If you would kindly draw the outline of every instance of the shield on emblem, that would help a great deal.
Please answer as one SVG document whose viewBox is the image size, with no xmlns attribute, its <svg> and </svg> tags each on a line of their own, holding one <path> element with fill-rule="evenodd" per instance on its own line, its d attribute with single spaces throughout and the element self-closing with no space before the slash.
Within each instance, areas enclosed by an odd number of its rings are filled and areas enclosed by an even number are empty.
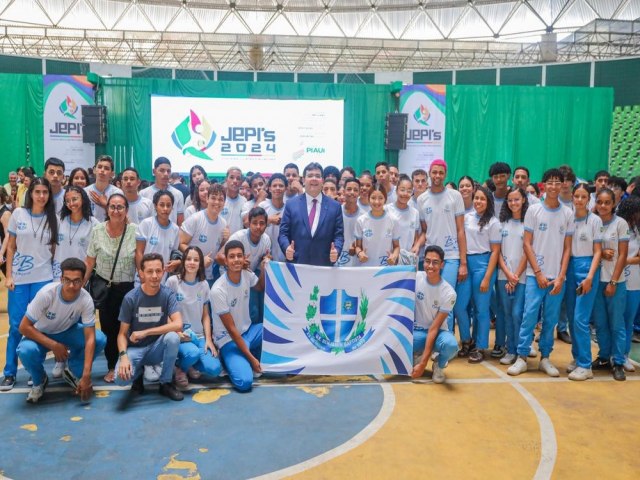
<svg viewBox="0 0 640 480">
<path fill-rule="evenodd" d="M 351 332 L 356 321 L 358 306 L 358 298 L 349 295 L 343 288 L 342 290 L 333 290 L 330 295 L 320 297 L 320 321 L 323 329 L 328 338 L 333 342 L 345 342 Z"/>
</svg>

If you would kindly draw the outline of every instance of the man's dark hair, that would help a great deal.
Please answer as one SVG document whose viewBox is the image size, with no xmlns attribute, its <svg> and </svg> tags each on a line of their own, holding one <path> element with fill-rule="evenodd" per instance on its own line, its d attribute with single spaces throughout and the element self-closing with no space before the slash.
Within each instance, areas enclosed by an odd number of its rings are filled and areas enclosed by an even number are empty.
<svg viewBox="0 0 640 480">
<path fill-rule="evenodd" d="M 570 180 L 571 182 L 575 182 L 577 177 L 576 176 L 573 170 L 570 166 L 565 164 L 557 168 L 562 172 L 564 176 L 564 180 Z"/>
<path fill-rule="evenodd" d="M 140 179 L 140 176 L 138 171 L 133 167 L 127 167 L 119 174 L 122 175 L 126 172 L 129 171 L 130 171 L 136 174 L 137 178 Z"/>
<path fill-rule="evenodd" d="M 546 183 L 549 179 L 556 178 L 561 182 L 565 181 L 564 180 L 564 175 L 560 169 L 556 168 L 551 168 L 544 172 L 542 179 L 542 183 Z"/>
<path fill-rule="evenodd" d="M 293 163 L 289 163 L 285 165 L 283 169 L 283 174 L 287 169 L 291 169 L 291 168 L 295 169 L 298 173 L 299 175 L 299 168 L 297 164 Z"/>
<path fill-rule="evenodd" d="M 268 222 L 268 216 L 266 211 L 261 207 L 254 207 L 249 211 L 248 216 L 248 220 L 250 224 L 252 219 L 258 217 L 263 216 L 265 220 L 265 222 Z"/>
<path fill-rule="evenodd" d="M 320 170 L 320 174 L 324 177 L 324 170 L 321 164 L 317 162 L 312 162 L 305 166 L 305 167 L 303 171 L 303 177 L 306 177 L 307 172 L 311 170 Z"/>
<path fill-rule="evenodd" d="M 227 253 L 232 249 L 239 248 L 242 250 L 243 256 L 245 252 L 243 243 L 237 240 L 229 240 L 225 245 L 224 249 L 225 257 L 229 254 Z"/>
<path fill-rule="evenodd" d="M 355 183 L 360 187 L 360 180 L 354 177 L 349 177 L 345 180 L 344 185 L 345 189 L 347 187 L 345 186 L 349 183 Z"/>
<path fill-rule="evenodd" d="M 604 176 L 605 177 L 609 178 L 611 176 L 609 172 L 605 170 L 601 170 L 595 173 L 594 180 L 595 181 L 599 178 Z"/>
<path fill-rule="evenodd" d="M 163 164 L 168 164 L 171 168 L 171 163 L 169 159 L 165 157 L 159 157 L 155 159 L 154 164 L 154 169 L 158 168 L 159 166 Z"/>
<path fill-rule="evenodd" d="M 168 190 L 159 190 L 154 193 L 152 201 L 156 207 L 161 197 L 166 195 L 170 198 L 172 206 L 175 204 L 175 200 L 174 196 L 172 192 Z"/>
<path fill-rule="evenodd" d="M 444 251 L 443 250 L 440 246 L 436 245 L 428 245 L 425 249 L 425 257 L 427 253 L 433 252 L 437 254 L 440 258 L 441 261 L 444 261 L 445 255 Z"/>
<path fill-rule="evenodd" d="M 528 178 L 530 178 L 530 172 L 528 168 L 524 166 L 518 166 L 514 169 L 514 173 L 518 170 L 522 170 L 526 172 Z"/>
<path fill-rule="evenodd" d="M 112 157 L 108 155 L 99 155 L 96 159 L 95 166 L 96 166 L 101 162 L 106 162 L 110 163 L 111 169 L 113 172 L 114 170 L 114 162 Z"/>
<path fill-rule="evenodd" d="M 154 261 L 159 260 L 164 267 L 164 261 L 162 256 L 160 253 L 154 252 L 155 253 L 150 253 L 144 254 L 141 260 L 140 270 L 144 271 L 145 263 L 152 261 Z"/>
<path fill-rule="evenodd" d="M 506 174 L 510 175 L 511 173 L 511 168 L 508 163 L 502 162 L 494 162 L 490 167 L 489 172 L 489 176 L 491 176 L 501 174 Z"/>
<path fill-rule="evenodd" d="M 80 271 L 83 279 L 86 273 L 86 266 L 84 262 L 78 258 L 70 257 L 61 262 L 60 267 L 63 275 L 65 271 Z"/>
<path fill-rule="evenodd" d="M 374 171 L 380 166 L 384 166 L 388 171 L 389 169 L 389 163 L 385 161 L 380 161 L 375 164 Z"/>
<path fill-rule="evenodd" d="M 608 182 L 609 187 L 613 186 L 617 186 L 618 187 L 624 192 L 625 192 L 628 186 L 627 182 L 622 177 L 614 176 L 610 176 Z"/>
<path fill-rule="evenodd" d="M 334 176 L 338 181 L 340 178 L 340 172 L 338 168 L 332 165 L 328 165 L 330 166 L 325 167 L 323 171 L 323 179 L 325 179 L 329 176 Z"/>
<path fill-rule="evenodd" d="M 422 175 L 426 177 L 428 177 L 428 176 L 427 172 L 423 169 L 416 169 L 411 173 L 411 177 L 412 181 L 417 175 Z"/>
<path fill-rule="evenodd" d="M 45 171 L 45 173 L 49 166 L 57 166 L 62 168 L 64 173 L 65 167 L 65 165 L 63 161 L 55 157 L 51 157 L 46 160 L 44 167 Z"/>
</svg>

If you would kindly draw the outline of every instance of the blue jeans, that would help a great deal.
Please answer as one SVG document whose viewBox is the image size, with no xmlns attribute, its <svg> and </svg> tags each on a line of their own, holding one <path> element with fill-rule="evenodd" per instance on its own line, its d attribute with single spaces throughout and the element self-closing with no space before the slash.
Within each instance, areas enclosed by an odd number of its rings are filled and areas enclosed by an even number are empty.
<svg viewBox="0 0 640 480">
<path fill-rule="evenodd" d="M 437 361 L 440 368 L 445 368 L 448 361 L 456 357 L 458 350 L 458 343 L 453 333 L 441 329 L 437 334 L 433 350 L 433 352 L 438 352 L 439 354 Z M 428 330 L 416 328 L 413 334 L 413 346 L 414 356 L 421 356 L 425 348 Z"/>
<path fill-rule="evenodd" d="M 26 312 L 27 306 L 34 298 L 40 289 L 52 281 L 45 281 L 28 284 L 15 285 L 14 290 L 8 290 L 8 306 L 9 328 L 6 350 L 6 363 L 4 369 L 4 376 L 11 376 L 15 377 L 17 373 L 18 361 L 17 349 L 22 337 L 19 331 L 19 326 Z"/>
<path fill-rule="evenodd" d="M 248 360 L 233 340 L 223 346 L 220 350 L 220 355 L 228 373 L 232 385 L 240 392 L 247 392 L 251 390 L 253 382 L 253 370 Z M 252 324 L 246 332 L 241 337 L 255 358 L 259 359 L 261 354 L 263 326 L 262 324 Z"/>
<path fill-rule="evenodd" d="M 176 332 L 169 332 L 159 337 L 154 343 L 143 347 L 129 346 L 127 349 L 127 356 L 132 367 L 132 376 L 127 380 L 120 378 L 118 374 L 120 362 L 120 357 L 116 366 L 116 376 L 115 381 L 117 385 L 124 386 L 129 385 L 144 372 L 144 366 L 149 365 L 157 365 L 162 363 L 162 371 L 159 379 L 160 383 L 171 383 L 180 345 L 180 338 Z"/>
<path fill-rule="evenodd" d="M 535 277 L 527 275 L 525 293 L 525 302 L 523 320 L 520 330 L 517 351 L 518 355 L 524 357 L 528 356 L 533 338 L 533 332 L 538 321 L 540 308 L 544 305 L 544 314 L 542 318 L 542 328 L 539 343 L 539 347 L 542 358 L 549 357 L 553 349 L 554 337 L 554 329 L 557 323 L 566 284 L 563 284 L 561 291 L 555 295 L 549 294 L 553 288 L 552 284 L 545 289 L 539 287 Z"/>
<path fill-rule="evenodd" d="M 634 320 L 640 320 L 640 290 L 627 290 L 626 304 L 624 317 L 625 321 L 626 333 L 625 356 L 628 356 L 631 348 L 631 342 L 635 327 Z"/>
<path fill-rule="evenodd" d="M 579 296 L 576 293 L 577 286 L 588 276 L 593 257 L 571 257 L 567 272 L 565 297 L 566 315 L 569 331 L 572 338 L 571 348 L 573 357 L 578 367 L 591 368 L 591 340 L 589 324 L 598 289 L 600 274 L 600 269 L 597 270 L 594 276 L 590 292 Z M 557 331 L 562 331 L 559 326 Z"/>
<path fill-rule="evenodd" d="M 199 359 L 199 349 L 197 345 L 190 341 L 188 342 L 181 342 L 179 346 L 177 361 L 176 360 L 177 365 L 183 372 L 187 372 Z"/>
<path fill-rule="evenodd" d="M 85 343 L 84 328 L 92 328 L 90 327 L 83 327 L 79 324 L 75 324 L 67 330 L 56 334 L 43 334 L 59 343 L 64 345 L 69 349 L 68 365 L 70 370 L 78 379 L 81 378 L 84 369 L 85 351 Z M 20 342 L 17 349 L 18 356 L 24 367 L 32 378 L 34 385 L 42 385 L 45 375 L 44 362 L 49 349 L 33 340 L 24 337 Z M 99 330 L 95 330 L 95 349 L 93 357 L 94 360 L 104 349 L 106 344 L 106 336 Z"/>
<path fill-rule="evenodd" d="M 480 292 L 480 285 L 486 273 L 490 257 L 490 253 L 475 255 L 467 255 L 469 276 L 465 281 L 458 284 L 456 288 L 457 294 L 457 300 L 454 308 L 454 312 L 457 318 L 460 332 L 460 337 L 462 341 L 468 341 L 471 339 L 470 328 L 470 320 L 467 308 L 472 297 L 475 308 L 475 315 L 478 325 L 477 334 L 475 334 L 477 347 L 480 349 L 484 349 L 488 348 L 490 321 L 490 307 L 491 293 L 496 277 L 496 271 L 491 275 L 488 292 Z"/>
<path fill-rule="evenodd" d="M 608 283 L 606 282 L 599 282 L 598 290 L 593 311 L 593 320 L 596 327 L 596 334 L 599 348 L 598 357 L 603 360 L 609 360 L 611 357 L 615 365 L 623 365 L 625 361 L 626 329 L 625 324 L 624 314 L 626 303 L 626 282 L 618 283 L 614 295 L 610 297 L 604 296 L 604 291 Z"/>
<path fill-rule="evenodd" d="M 502 347 L 506 345 L 506 322 L 504 309 L 502 307 L 502 303 L 497 290 L 498 288 L 498 282 L 496 281 L 491 291 L 490 306 L 491 312 L 495 317 L 495 346 Z M 496 268 L 496 274 L 497 272 L 497 267 Z M 504 293 L 506 294 L 506 289 Z"/>
<path fill-rule="evenodd" d="M 457 284 L 458 271 L 460 264 L 460 259 L 445 259 L 444 266 L 441 275 L 444 280 L 455 289 Z M 447 317 L 447 322 L 449 331 L 454 332 L 454 314 L 452 310 Z"/>
<path fill-rule="evenodd" d="M 522 324 L 524 308 L 525 284 L 518 283 L 513 294 L 508 294 L 505 288 L 508 282 L 505 280 L 497 280 L 497 295 L 500 301 L 504 315 L 504 320 L 505 324 L 507 353 L 516 355 L 520 329 Z"/>
</svg>

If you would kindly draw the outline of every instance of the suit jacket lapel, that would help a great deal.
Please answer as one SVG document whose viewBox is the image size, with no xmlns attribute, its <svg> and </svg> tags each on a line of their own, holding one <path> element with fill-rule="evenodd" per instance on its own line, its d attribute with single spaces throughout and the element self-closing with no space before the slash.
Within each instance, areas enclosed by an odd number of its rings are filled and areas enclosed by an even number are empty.
<svg viewBox="0 0 640 480">
<path fill-rule="evenodd" d="M 320 212 L 320 216 L 318 221 L 318 225 L 316 230 L 316 234 L 319 231 L 327 215 L 328 207 L 329 209 L 328 198 L 324 194 L 320 194 L 322 195 L 322 202 Z"/>
</svg>

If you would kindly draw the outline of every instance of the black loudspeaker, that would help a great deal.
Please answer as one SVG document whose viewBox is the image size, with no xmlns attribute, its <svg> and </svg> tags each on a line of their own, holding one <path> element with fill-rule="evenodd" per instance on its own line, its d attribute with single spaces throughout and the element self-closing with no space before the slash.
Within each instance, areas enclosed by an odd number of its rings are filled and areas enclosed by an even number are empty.
<svg viewBox="0 0 640 480">
<path fill-rule="evenodd" d="M 104 144 L 107 142 L 107 109 L 105 106 L 97 105 L 82 105 L 83 143 Z"/>
<path fill-rule="evenodd" d="M 406 138 L 408 119 L 408 114 L 393 113 L 389 113 L 386 115 L 385 128 L 385 150 L 401 150 L 406 149 Z"/>
</svg>

